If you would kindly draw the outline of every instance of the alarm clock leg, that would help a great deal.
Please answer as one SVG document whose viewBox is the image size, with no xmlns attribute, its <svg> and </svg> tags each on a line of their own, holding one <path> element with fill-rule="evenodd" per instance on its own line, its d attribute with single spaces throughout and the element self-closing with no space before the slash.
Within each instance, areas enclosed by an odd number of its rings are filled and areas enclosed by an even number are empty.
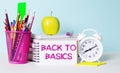
<svg viewBox="0 0 120 73">
<path fill-rule="evenodd" d="M 97 62 L 100 62 L 98 59 Z"/>
<path fill-rule="evenodd" d="M 84 60 L 81 60 L 82 63 Z"/>
</svg>

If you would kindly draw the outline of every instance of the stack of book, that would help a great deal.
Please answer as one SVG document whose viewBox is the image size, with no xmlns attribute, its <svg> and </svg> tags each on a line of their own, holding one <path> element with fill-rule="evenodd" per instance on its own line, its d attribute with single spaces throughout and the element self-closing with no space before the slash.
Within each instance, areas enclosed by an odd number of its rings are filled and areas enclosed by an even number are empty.
<svg viewBox="0 0 120 73">
<path fill-rule="evenodd" d="M 77 56 L 78 58 L 77 53 L 77 36 L 73 36 L 59 35 L 54 36 L 38 35 L 34 35 L 32 34 L 31 44 L 30 48 L 29 59 L 39 64 L 53 64 L 51 65 L 58 64 L 76 64 L 77 62 Z"/>
</svg>

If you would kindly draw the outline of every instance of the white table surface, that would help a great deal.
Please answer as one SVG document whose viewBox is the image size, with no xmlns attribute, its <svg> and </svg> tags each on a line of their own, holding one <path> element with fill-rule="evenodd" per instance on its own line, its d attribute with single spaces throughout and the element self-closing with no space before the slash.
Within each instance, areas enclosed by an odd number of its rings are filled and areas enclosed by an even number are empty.
<svg viewBox="0 0 120 73">
<path fill-rule="evenodd" d="M 0 73 L 120 73 L 120 53 L 107 53 L 103 54 L 103 55 L 100 60 L 103 61 L 107 62 L 107 64 L 97 67 L 93 67 L 81 66 L 70 65 L 68 66 L 69 65 L 62 66 L 64 65 L 59 66 L 61 65 L 53 65 L 55 66 L 50 65 L 46 66 L 35 64 L 34 62 L 30 62 L 26 64 L 10 64 L 7 60 L 7 56 L 3 55 L 0 55 Z"/>
</svg>

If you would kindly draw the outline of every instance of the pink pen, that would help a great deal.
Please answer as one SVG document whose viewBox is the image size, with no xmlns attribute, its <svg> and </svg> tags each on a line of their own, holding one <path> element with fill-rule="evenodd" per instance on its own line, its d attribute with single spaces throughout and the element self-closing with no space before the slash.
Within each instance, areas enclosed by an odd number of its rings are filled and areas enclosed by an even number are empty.
<svg viewBox="0 0 120 73">
<path fill-rule="evenodd" d="M 32 26 L 35 16 L 35 11 L 34 13 L 34 17 L 33 15 L 32 20 L 30 24 L 29 30 L 31 30 Z"/>
</svg>

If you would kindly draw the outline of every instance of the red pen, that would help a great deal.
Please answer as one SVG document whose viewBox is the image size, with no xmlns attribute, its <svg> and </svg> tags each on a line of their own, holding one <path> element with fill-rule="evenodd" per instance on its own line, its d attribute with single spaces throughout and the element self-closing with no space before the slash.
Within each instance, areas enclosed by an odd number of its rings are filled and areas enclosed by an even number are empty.
<svg viewBox="0 0 120 73">
<path fill-rule="evenodd" d="M 4 27 L 7 32 L 8 30 L 8 28 L 5 22 L 3 20 L 3 22 L 5 25 L 5 27 Z"/>
<path fill-rule="evenodd" d="M 16 20 L 16 27 L 15 25 L 16 31 L 18 31 L 18 24 L 20 16 L 20 14 L 18 14 Z"/>
</svg>

